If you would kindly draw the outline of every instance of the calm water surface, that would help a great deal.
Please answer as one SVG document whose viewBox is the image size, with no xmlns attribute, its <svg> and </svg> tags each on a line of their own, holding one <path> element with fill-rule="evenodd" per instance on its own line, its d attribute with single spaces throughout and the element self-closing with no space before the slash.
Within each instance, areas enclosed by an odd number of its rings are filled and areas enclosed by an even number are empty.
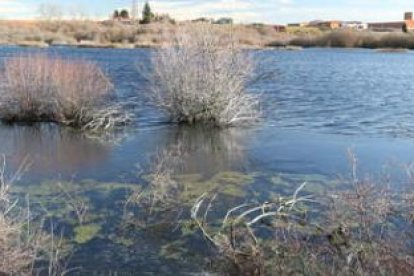
<svg viewBox="0 0 414 276">
<path fill-rule="evenodd" d="M 70 190 L 87 198 L 92 210 L 88 223 L 98 229 L 93 237 L 85 241 L 75 243 L 71 266 L 83 267 L 83 272 L 143 272 L 165 274 L 174 272 L 202 272 L 206 257 L 210 254 L 205 241 L 196 234 L 186 235 L 180 224 L 188 220 L 188 205 L 178 206 L 172 211 L 159 210 L 149 215 L 143 206 L 135 208 L 127 216 L 135 218 L 125 223 L 122 205 L 131 186 L 144 187 L 156 154 L 179 146 L 182 155 L 178 171 L 194 193 L 217 192 L 229 200 L 217 207 L 218 213 L 242 201 L 264 199 L 272 192 L 293 192 L 302 179 L 327 179 L 349 174 L 346 150 L 351 149 L 358 155 L 361 173 L 379 176 L 385 173 L 396 174 L 396 186 L 401 185 L 398 171 L 402 166 L 414 160 L 414 88 L 412 83 L 414 68 L 414 53 L 398 54 L 377 53 L 373 51 L 355 50 L 314 49 L 295 52 L 275 51 L 262 51 L 253 53 L 265 59 L 262 69 L 274 73 L 274 77 L 257 83 L 252 90 L 262 97 L 263 121 L 254 127 L 219 130 L 185 127 L 167 124 L 164 116 L 147 104 L 148 87 L 135 68 L 147 64 L 152 50 L 114 50 L 55 48 L 42 51 L 68 58 L 83 58 L 99 63 L 108 73 L 115 85 L 118 99 L 134 102 L 127 106 L 136 114 L 137 122 L 122 133 L 116 135 L 116 140 L 107 141 L 88 137 L 70 129 L 62 129 L 52 125 L 14 126 L 0 125 L 0 152 L 6 154 L 11 172 L 28 156 L 32 164 L 30 169 L 19 182 L 20 191 L 32 192 L 40 204 L 56 182 L 66 183 Z M 79 235 L 76 224 L 55 215 L 58 226 L 68 238 Z M 0 49 L 0 59 L 24 52 L 33 50 L 10 47 Z M 292 180 L 292 187 L 280 187 L 271 181 L 273 176 L 282 176 Z M 321 186 L 329 189 L 329 181 Z M 107 183 L 115 183 L 110 190 Z"/>
</svg>

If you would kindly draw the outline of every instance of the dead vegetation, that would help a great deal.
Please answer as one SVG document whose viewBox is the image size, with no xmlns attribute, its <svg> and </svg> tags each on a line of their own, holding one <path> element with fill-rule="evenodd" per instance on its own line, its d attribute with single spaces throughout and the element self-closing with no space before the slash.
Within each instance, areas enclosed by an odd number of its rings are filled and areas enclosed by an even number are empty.
<svg viewBox="0 0 414 276">
<path fill-rule="evenodd" d="M 61 240 L 55 239 L 53 232 L 50 234 L 43 231 L 43 220 L 35 219 L 30 209 L 30 202 L 28 198 L 26 199 L 27 203 L 25 207 L 16 199 L 11 196 L 11 186 L 13 181 L 18 178 L 26 168 L 27 163 L 23 164 L 13 177 L 8 178 L 6 174 L 6 162 L 3 155 L 0 171 L 0 274 L 5 275 L 63 275 L 67 271 L 62 261 L 61 248 Z"/>
<path fill-rule="evenodd" d="M 220 224 L 217 229 L 212 228 L 207 221 L 208 215 L 217 196 L 213 196 L 208 201 L 207 194 L 202 195 L 196 202 L 191 211 L 191 216 L 201 230 L 205 238 L 217 249 L 219 254 L 223 256 L 233 265 L 233 269 L 232 273 L 236 273 L 240 275 L 265 275 L 265 253 L 261 247 L 260 242 L 255 233 L 255 225 L 261 223 L 268 218 L 284 221 L 291 219 L 295 221 L 301 220 L 304 212 L 298 205 L 302 202 L 312 201 L 309 196 L 299 196 L 299 194 L 306 184 L 304 182 L 295 192 L 292 198 L 281 198 L 277 201 L 260 204 L 243 204 L 235 207 L 229 210 Z"/>
<path fill-rule="evenodd" d="M 124 210 L 131 206 L 144 206 L 151 215 L 152 209 L 157 205 L 162 205 L 166 206 L 170 203 L 176 203 L 175 198 L 179 189 L 179 183 L 174 179 L 182 163 L 183 154 L 180 143 L 167 149 L 160 150 L 153 158 L 151 162 L 151 167 L 149 168 L 150 174 L 145 177 L 147 181 L 147 185 L 138 188 L 129 195 L 124 206 Z"/>
<path fill-rule="evenodd" d="M 110 47 L 120 46 L 118 47 L 147 47 L 160 46 L 166 44 L 171 44 L 177 30 L 183 26 L 193 24 L 188 22 L 181 22 L 177 24 L 173 24 L 166 22 L 156 22 L 149 24 L 125 24 L 114 21 L 99 22 L 90 20 L 65 20 L 43 21 L 8 21 L 4 20 L 0 22 L 0 43 L 5 44 L 15 44 L 19 45 L 24 44 L 36 46 L 37 45 L 73 45 L 75 46 L 82 45 Z M 239 41 L 243 45 L 249 47 L 262 47 L 275 40 L 286 41 L 292 36 L 290 34 L 277 32 L 272 26 L 262 25 L 234 25 L 235 32 L 242 34 Z M 217 29 L 226 32 L 229 26 L 223 25 L 215 25 Z"/>
<path fill-rule="evenodd" d="M 364 32 L 360 32 L 345 30 L 341 30 L 337 31 L 334 31 L 317 35 L 305 35 L 294 38 L 289 42 L 289 45 L 308 47 L 325 47 L 348 48 L 386 49 L 414 49 L 414 35 L 409 33 L 386 33 Z"/>
<path fill-rule="evenodd" d="M 229 126 L 247 124 L 257 121 L 260 117 L 258 96 L 248 92 L 248 86 L 253 77 L 255 63 L 251 56 L 241 50 L 240 45 L 231 32 L 225 34 L 217 32 L 211 25 L 205 24 L 193 25 L 195 26 L 180 29 L 175 38 L 174 47 L 163 48 L 155 52 L 152 58 L 153 70 L 148 77 L 151 84 L 151 99 L 154 104 L 169 115 L 171 121 L 180 123 L 193 124 L 199 123 L 210 124 L 217 126 Z"/>
<path fill-rule="evenodd" d="M 40 122 L 52 122 L 84 130 L 93 131 L 108 130 L 127 123 L 130 119 L 128 114 L 117 104 L 108 105 L 107 101 L 111 95 L 112 85 L 109 79 L 98 66 L 90 62 L 79 60 L 70 60 L 38 54 L 39 55 L 24 55 L 10 58 L 5 61 L 4 68 L 1 73 L 0 100 L 0 119 L 9 123 L 21 122 L 25 123 Z"/>
<path fill-rule="evenodd" d="M 0 20 L 0 44 L 12 44 L 30 47 L 47 47 L 51 45 L 64 45 L 84 47 L 125 48 L 158 47 L 165 45 L 173 45 L 177 32 L 184 27 L 191 27 L 197 23 L 181 22 L 176 24 L 156 22 L 149 24 L 125 24 L 114 21 L 99 22 L 90 20 L 65 20 L 43 21 L 14 21 Z M 211 25 L 217 32 L 226 33 L 232 28 L 239 44 L 245 48 L 280 47 L 291 45 L 306 47 L 337 47 L 377 49 L 388 48 L 395 48 L 414 49 L 413 35 L 409 33 L 394 33 L 360 32 L 347 30 L 331 31 L 325 31 L 312 27 L 287 27 L 285 32 L 278 32 L 273 26 L 261 24 L 253 24 L 249 25 Z"/>
<path fill-rule="evenodd" d="M 205 237 L 217 252 L 218 256 L 213 267 L 215 271 L 225 271 L 225 273 L 243 275 L 410 275 L 414 268 L 412 210 L 413 205 L 411 188 L 406 194 L 392 193 L 388 185 L 376 185 L 367 178 L 360 179 L 357 170 L 357 159 L 351 154 L 352 166 L 352 175 L 348 182 L 344 183 L 344 189 L 333 191 L 323 195 L 300 196 L 301 189 L 305 188 L 305 183 L 295 191 L 292 197 L 279 197 L 263 204 L 247 203 L 230 209 L 221 221 L 209 221 L 213 209 L 214 202 L 218 200 L 216 196 L 209 197 L 205 194 L 198 199 L 192 208 L 192 217 Z"/>
</svg>

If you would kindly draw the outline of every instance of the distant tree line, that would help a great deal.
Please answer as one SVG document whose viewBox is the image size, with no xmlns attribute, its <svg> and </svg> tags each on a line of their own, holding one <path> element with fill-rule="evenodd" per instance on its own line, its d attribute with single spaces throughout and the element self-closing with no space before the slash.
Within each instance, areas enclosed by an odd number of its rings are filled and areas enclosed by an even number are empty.
<svg viewBox="0 0 414 276">
<path fill-rule="evenodd" d="M 46 20 L 59 20 L 66 16 L 64 13 L 65 7 L 54 4 L 48 3 L 44 3 L 39 5 L 37 11 L 41 19 Z M 171 18 L 168 14 L 155 14 L 152 10 L 149 3 L 145 2 L 142 13 L 142 17 L 139 23 L 142 24 L 148 24 L 154 22 L 166 22 L 174 24 L 175 20 Z M 216 20 L 207 18 L 200 18 L 192 21 L 197 22 L 206 22 L 214 24 L 233 24 L 233 18 L 224 17 Z M 119 9 L 113 11 L 112 18 L 114 20 L 131 20 L 131 15 L 128 9 L 124 9 L 118 10 Z M 73 18 L 80 17 L 73 14 Z M 77 10 L 76 15 L 79 13 Z M 83 11 L 81 14 L 84 15 Z"/>
<path fill-rule="evenodd" d="M 130 15 L 128 11 L 129 10 L 123 9 L 119 11 L 117 10 L 115 10 L 113 14 L 113 19 L 130 19 Z"/>
<path fill-rule="evenodd" d="M 164 22 L 175 23 L 175 19 L 174 21 L 169 15 L 162 15 L 154 14 L 148 2 L 146 2 L 143 8 L 142 15 L 142 19 L 138 22 L 141 24 L 148 24 L 154 22 Z M 115 10 L 112 16 L 113 20 L 130 20 L 131 16 L 128 10 L 124 9 L 120 10 Z"/>
</svg>

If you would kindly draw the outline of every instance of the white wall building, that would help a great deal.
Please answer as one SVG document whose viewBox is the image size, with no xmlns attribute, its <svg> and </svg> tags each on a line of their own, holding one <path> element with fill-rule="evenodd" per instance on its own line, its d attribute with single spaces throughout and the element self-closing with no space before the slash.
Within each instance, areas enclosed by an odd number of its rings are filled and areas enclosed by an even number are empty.
<svg viewBox="0 0 414 276">
<path fill-rule="evenodd" d="M 341 28 L 345 29 L 362 30 L 366 30 L 368 29 L 368 25 L 369 24 L 358 21 L 343 21 L 341 24 Z"/>
</svg>

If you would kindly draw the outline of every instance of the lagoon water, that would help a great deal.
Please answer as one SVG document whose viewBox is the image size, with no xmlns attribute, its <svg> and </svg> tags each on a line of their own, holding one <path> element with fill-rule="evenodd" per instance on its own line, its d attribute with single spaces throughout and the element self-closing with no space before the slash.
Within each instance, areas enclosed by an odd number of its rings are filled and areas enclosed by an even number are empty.
<svg viewBox="0 0 414 276">
<path fill-rule="evenodd" d="M 166 117 L 147 103 L 148 86 L 136 68 L 147 65 L 151 50 L 143 49 L 132 50 L 57 48 L 34 50 L 12 47 L 0 48 L 0 59 L 30 51 L 42 51 L 67 58 L 84 58 L 100 64 L 112 79 L 118 99 L 131 102 L 128 106 L 136 115 L 136 122 L 113 139 L 97 139 L 51 125 L 0 125 L 0 152 L 7 156 L 8 170 L 12 172 L 27 157 L 31 162 L 30 168 L 16 184 L 18 193 L 33 193 L 33 202 L 40 204 L 48 204 L 46 199 L 56 182 L 65 183 L 69 190 L 87 199 L 91 209 L 88 224 L 94 235 L 82 236 L 83 228 L 67 218 L 70 214 L 52 216 L 67 239 L 75 238 L 70 266 L 82 268 L 82 273 L 135 272 L 165 274 L 176 272 L 201 272 L 206 264 L 205 257 L 212 253 L 206 241 L 194 229 L 183 229 L 182 224 L 188 223 L 190 205 L 175 206 L 167 211 L 161 208 L 150 215 L 144 207 L 139 206 L 126 215 L 136 219 L 125 224 L 122 218 L 124 201 L 131 187 L 145 187 L 156 154 L 179 145 L 182 155 L 178 172 L 192 193 L 200 195 L 205 192 L 222 194 L 228 200 L 217 205 L 217 214 L 238 203 L 253 200 L 264 200 L 274 193 L 292 193 L 301 182 L 306 180 L 320 189 L 330 189 L 329 180 L 350 175 L 347 150 L 351 149 L 358 157 L 359 173 L 379 178 L 385 174 L 392 174 L 396 189 L 405 182 L 400 173 L 403 167 L 414 160 L 414 53 L 394 54 L 363 50 L 313 49 L 292 52 L 272 50 L 259 51 L 252 53 L 265 60 L 259 69 L 274 73 L 272 77 L 261 81 L 252 87 L 252 93 L 259 93 L 262 100 L 263 120 L 250 128 L 234 128 L 222 130 L 186 127 L 166 123 Z M 274 181 L 277 176 L 285 181 Z"/>
</svg>

